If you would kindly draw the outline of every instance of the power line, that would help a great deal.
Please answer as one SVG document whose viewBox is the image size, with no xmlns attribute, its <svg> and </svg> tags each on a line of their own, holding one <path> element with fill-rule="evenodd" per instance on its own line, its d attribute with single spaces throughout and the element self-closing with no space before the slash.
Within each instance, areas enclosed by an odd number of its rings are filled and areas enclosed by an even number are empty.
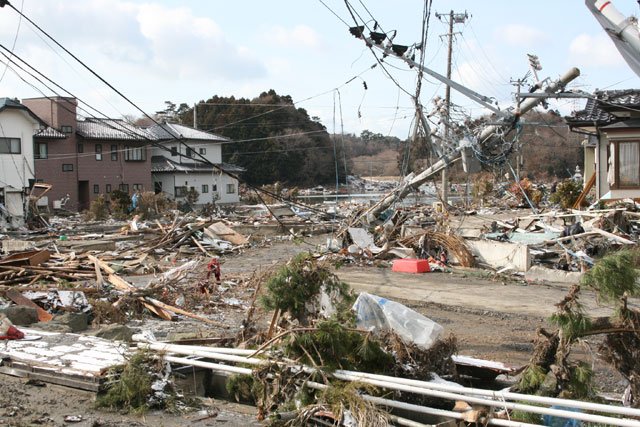
<svg viewBox="0 0 640 427">
<path fill-rule="evenodd" d="M 12 53 L 15 49 L 19 33 L 22 20 L 21 16 L 18 21 L 18 23 L 15 36 L 13 42 L 11 50 Z M 6 73 L 8 68 L 8 63 L 0 77 L 0 82 L 2 81 Z M 23 9 L 24 5 L 24 0 L 22 0 L 21 6 L 21 10 Z"/>
</svg>

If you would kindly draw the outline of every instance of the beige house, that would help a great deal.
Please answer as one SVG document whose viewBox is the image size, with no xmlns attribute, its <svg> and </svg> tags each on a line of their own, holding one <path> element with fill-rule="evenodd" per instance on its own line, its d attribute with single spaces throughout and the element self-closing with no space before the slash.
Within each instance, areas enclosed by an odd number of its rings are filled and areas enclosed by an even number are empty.
<svg viewBox="0 0 640 427">
<path fill-rule="evenodd" d="M 588 100 L 584 109 L 576 112 L 566 120 L 571 130 L 585 135 L 584 149 L 585 153 L 585 170 L 584 177 L 586 186 L 593 178 L 597 200 L 612 200 L 629 198 L 640 199 L 640 90 L 617 90 L 597 92 Z"/>
</svg>

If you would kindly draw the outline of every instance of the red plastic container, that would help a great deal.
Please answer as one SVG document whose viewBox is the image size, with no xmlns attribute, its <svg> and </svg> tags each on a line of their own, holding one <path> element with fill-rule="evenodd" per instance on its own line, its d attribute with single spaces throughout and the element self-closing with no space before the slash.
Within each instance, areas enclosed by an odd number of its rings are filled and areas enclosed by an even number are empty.
<svg viewBox="0 0 640 427">
<path fill-rule="evenodd" d="M 392 271 L 404 272 L 411 273 L 419 273 L 430 272 L 430 267 L 428 261 L 423 259 L 396 259 L 393 263 Z"/>
</svg>

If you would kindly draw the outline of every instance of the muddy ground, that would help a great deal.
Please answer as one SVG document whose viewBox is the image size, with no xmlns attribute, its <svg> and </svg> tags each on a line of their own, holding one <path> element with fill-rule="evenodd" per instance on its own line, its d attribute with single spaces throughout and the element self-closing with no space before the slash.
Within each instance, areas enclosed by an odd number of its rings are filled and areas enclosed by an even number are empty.
<svg viewBox="0 0 640 427">
<path fill-rule="evenodd" d="M 533 348 L 532 343 L 537 327 L 549 327 L 546 319 L 554 310 L 553 304 L 560 300 L 568 290 L 567 286 L 535 284 L 518 280 L 492 279 L 439 272 L 417 275 L 391 272 L 388 267 L 344 265 L 336 272 L 342 280 L 352 285 L 356 291 L 367 291 L 401 302 L 443 325 L 446 332 L 456 335 L 460 354 L 498 361 L 511 365 L 521 365 L 527 362 Z M 201 412 L 184 415 L 174 415 L 151 412 L 144 415 L 125 414 L 93 409 L 95 394 L 58 386 L 29 384 L 24 379 L 2 376 L 2 391 L 0 395 L 0 425 L 69 425 L 63 420 L 70 415 L 80 416 L 82 420 L 74 424 L 87 426 L 161 425 L 165 426 L 192 425 L 196 426 L 215 425 L 240 426 L 257 425 L 254 408 L 220 400 L 202 399 L 206 404 L 217 408 L 218 417 L 204 419 L 208 413 Z M 314 251 L 328 239 L 326 235 L 309 237 L 301 244 L 290 241 L 272 241 L 267 247 L 251 247 L 241 254 L 224 257 L 222 267 L 223 276 L 248 277 L 257 269 L 264 269 L 285 261 L 297 253 L 309 250 Z M 598 339 L 588 339 L 575 349 L 575 357 L 593 363 L 599 388 L 605 393 L 614 396 L 622 392 L 625 386 L 622 378 L 597 360 Z M 156 331 L 167 333 L 188 334 L 196 331 L 204 336 L 234 333 L 211 329 L 194 321 L 181 320 L 176 322 L 153 322 Z M 227 314 L 220 313 L 214 318 L 237 323 L 244 315 L 244 307 L 226 308 Z M 265 325 L 270 318 L 270 314 L 258 311 L 259 324 Z M 586 309 L 596 312 L 607 312 L 590 301 Z M 238 289 L 238 294 L 248 299 L 252 293 L 250 289 Z M 514 379 L 500 377 L 501 384 L 507 384 Z M 140 330 L 144 326 L 140 321 L 131 324 Z"/>
</svg>

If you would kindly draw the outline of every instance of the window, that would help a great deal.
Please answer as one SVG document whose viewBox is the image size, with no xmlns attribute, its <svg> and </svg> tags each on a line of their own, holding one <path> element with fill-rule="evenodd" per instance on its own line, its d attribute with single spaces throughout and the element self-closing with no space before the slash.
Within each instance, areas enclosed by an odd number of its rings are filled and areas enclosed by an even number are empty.
<svg viewBox="0 0 640 427">
<path fill-rule="evenodd" d="M 129 188 L 128 184 L 120 184 L 119 187 L 120 190 L 125 192 L 127 193 L 129 192 Z"/>
<path fill-rule="evenodd" d="M 83 145 L 84 144 L 78 143 L 77 146 L 77 151 L 78 153 L 82 153 L 84 152 Z"/>
<path fill-rule="evenodd" d="M 209 189 L 209 188 L 208 184 L 203 184 L 201 189 L 201 193 L 204 194 L 204 193 L 208 193 Z"/>
<path fill-rule="evenodd" d="M 192 157 L 194 152 L 191 148 L 187 148 L 186 151 L 186 157 Z"/>
<path fill-rule="evenodd" d="M 136 190 L 142 191 L 143 189 L 143 185 L 141 184 L 133 184 L 133 189 Z"/>
<path fill-rule="evenodd" d="M 21 142 L 20 138 L 14 138 L 0 137 L 0 154 L 21 154 Z"/>
<path fill-rule="evenodd" d="M 111 193 L 112 189 L 112 188 L 111 184 L 106 184 L 105 189 L 105 190 L 107 194 Z"/>
<path fill-rule="evenodd" d="M 617 176 L 616 183 L 618 188 L 631 187 L 636 187 L 640 186 L 640 142 L 619 142 L 617 144 L 615 156 L 617 159 Z"/>
<path fill-rule="evenodd" d="M 231 194 L 235 193 L 235 184 L 231 183 L 232 184 L 227 184 L 226 188 L 227 190 L 227 194 Z"/>
<path fill-rule="evenodd" d="M 73 130 L 72 126 L 64 125 L 62 126 L 61 127 L 61 131 L 64 133 L 72 133 L 73 131 Z"/>
<path fill-rule="evenodd" d="M 48 157 L 48 147 L 47 143 L 40 142 L 36 142 L 35 144 L 34 142 L 34 158 L 37 159 L 47 159 Z"/>
<path fill-rule="evenodd" d="M 100 190 L 99 192 L 99 184 L 94 184 L 93 186 L 93 190 L 94 194 L 99 194 Z"/>
<path fill-rule="evenodd" d="M 175 193 L 175 197 L 185 197 L 187 192 L 187 187 L 181 186 L 176 186 L 174 191 Z"/>
<path fill-rule="evenodd" d="M 113 161 L 117 161 L 118 159 L 118 145 L 111 145 L 111 160 Z"/>
<path fill-rule="evenodd" d="M 95 159 L 98 161 L 102 161 L 102 148 L 101 144 L 95 144 Z"/>
<path fill-rule="evenodd" d="M 178 154 L 177 149 L 178 148 L 174 146 L 172 147 L 171 148 L 171 156 L 177 156 Z"/>
<path fill-rule="evenodd" d="M 126 146 L 125 149 L 125 161 L 146 161 L 146 147 L 134 147 Z"/>
<path fill-rule="evenodd" d="M 206 154 L 206 148 L 199 148 L 199 154 L 204 155 Z"/>
<path fill-rule="evenodd" d="M 212 191 L 215 192 L 217 191 L 217 184 L 213 184 L 212 187 Z"/>
<path fill-rule="evenodd" d="M 62 171 L 64 172 L 68 172 L 73 171 L 73 164 L 63 164 L 62 167 Z"/>
</svg>

